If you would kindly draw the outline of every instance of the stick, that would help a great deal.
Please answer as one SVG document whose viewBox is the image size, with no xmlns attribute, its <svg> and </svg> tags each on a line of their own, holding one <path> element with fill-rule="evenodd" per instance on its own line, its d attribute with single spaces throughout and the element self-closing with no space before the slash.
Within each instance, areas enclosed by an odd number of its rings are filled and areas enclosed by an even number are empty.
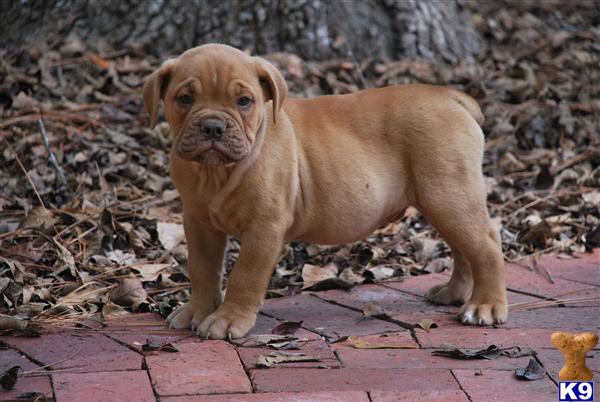
<svg viewBox="0 0 600 402">
<path fill-rule="evenodd" d="M 59 165 L 55 156 L 50 147 L 50 146 L 46 130 L 42 119 L 38 119 L 38 124 L 44 145 L 49 155 L 49 158 L 58 174 L 61 182 L 61 186 L 66 189 L 66 180 L 63 169 Z"/>
<path fill-rule="evenodd" d="M 44 366 L 33 369 L 22 373 L 23 376 L 37 372 L 52 366 L 56 365 L 72 358 L 78 354 L 80 353 L 83 348 L 83 346 L 77 350 L 77 351 L 63 359 L 53 362 Z"/>
<path fill-rule="evenodd" d="M 42 207 L 47 210 L 47 209 L 43 201 L 30 176 L 24 167 L 17 154 L 9 143 L 5 138 L 4 141 L 8 148 L 14 156 L 18 164 L 28 180 Z"/>
</svg>

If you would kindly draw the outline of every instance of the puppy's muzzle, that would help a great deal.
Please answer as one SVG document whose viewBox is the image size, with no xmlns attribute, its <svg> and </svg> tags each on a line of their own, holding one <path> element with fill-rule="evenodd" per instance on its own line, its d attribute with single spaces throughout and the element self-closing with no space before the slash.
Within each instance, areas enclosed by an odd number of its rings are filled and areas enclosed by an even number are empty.
<svg viewBox="0 0 600 402">
<path fill-rule="evenodd" d="M 182 131 L 178 139 L 176 146 L 176 152 L 183 159 L 197 162 L 208 165 L 223 165 L 237 162 L 243 159 L 250 151 L 251 144 L 238 123 L 232 118 L 228 116 L 214 115 L 205 115 L 192 118 Z"/>
<path fill-rule="evenodd" d="M 199 128 L 201 132 L 207 139 L 211 139 L 220 140 L 225 132 L 226 127 L 226 123 L 220 119 L 212 118 L 207 118 L 200 121 Z"/>
</svg>

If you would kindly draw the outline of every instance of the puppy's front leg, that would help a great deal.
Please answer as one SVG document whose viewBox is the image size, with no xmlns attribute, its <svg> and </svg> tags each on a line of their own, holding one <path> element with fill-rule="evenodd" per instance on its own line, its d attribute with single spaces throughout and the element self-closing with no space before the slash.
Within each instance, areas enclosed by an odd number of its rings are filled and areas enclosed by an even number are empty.
<svg viewBox="0 0 600 402">
<path fill-rule="evenodd" d="M 241 236 L 241 247 L 239 257 L 229 277 L 224 303 L 212 314 L 205 319 L 198 329 L 198 335 L 205 338 L 220 339 L 228 338 L 232 339 L 244 337 L 254 326 L 257 314 L 265 294 L 273 270 L 280 255 L 283 242 L 283 235 L 275 232 L 268 233 L 263 230 L 259 232 L 249 233 Z"/>
<path fill-rule="evenodd" d="M 217 231 L 205 225 L 199 220 L 184 212 L 184 226 L 186 238 L 188 245 L 188 273 L 191 283 L 191 300 L 170 314 L 166 320 L 171 328 L 191 328 L 195 330 L 206 317 L 217 309 L 222 303 L 221 283 L 222 279 L 222 266 L 226 241 L 226 234 Z"/>
</svg>

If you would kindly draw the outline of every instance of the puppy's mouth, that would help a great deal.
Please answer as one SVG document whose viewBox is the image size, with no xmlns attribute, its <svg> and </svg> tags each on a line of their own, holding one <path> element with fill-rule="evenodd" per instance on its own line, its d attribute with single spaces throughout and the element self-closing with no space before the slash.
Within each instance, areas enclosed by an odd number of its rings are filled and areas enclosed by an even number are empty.
<svg viewBox="0 0 600 402">
<path fill-rule="evenodd" d="M 212 117 L 195 119 L 184 128 L 175 145 L 175 149 L 178 156 L 185 160 L 195 162 L 206 165 L 214 166 L 225 165 L 238 162 L 244 159 L 250 152 L 251 145 L 247 137 L 236 122 L 230 119 L 224 120 Z"/>
</svg>

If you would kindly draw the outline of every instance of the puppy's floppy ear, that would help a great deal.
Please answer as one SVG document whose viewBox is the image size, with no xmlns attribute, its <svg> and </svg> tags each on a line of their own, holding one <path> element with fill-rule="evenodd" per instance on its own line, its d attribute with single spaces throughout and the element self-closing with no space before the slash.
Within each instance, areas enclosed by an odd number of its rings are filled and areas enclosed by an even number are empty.
<svg viewBox="0 0 600 402">
<path fill-rule="evenodd" d="M 150 127 L 153 128 L 156 126 L 158 119 L 160 100 L 164 98 L 164 95 L 170 79 L 170 75 L 174 64 L 174 59 L 169 59 L 163 63 L 161 67 L 150 75 L 145 81 L 143 89 L 143 98 L 145 107 L 150 117 Z"/>
<path fill-rule="evenodd" d="M 263 58 L 258 57 L 254 57 L 257 67 L 257 73 L 266 101 L 271 100 L 273 101 L 273 122 L 276 123 L 277 116 L 287 95 L 288 89 L 284 78 L 275 66 Z"/>
</svg>

